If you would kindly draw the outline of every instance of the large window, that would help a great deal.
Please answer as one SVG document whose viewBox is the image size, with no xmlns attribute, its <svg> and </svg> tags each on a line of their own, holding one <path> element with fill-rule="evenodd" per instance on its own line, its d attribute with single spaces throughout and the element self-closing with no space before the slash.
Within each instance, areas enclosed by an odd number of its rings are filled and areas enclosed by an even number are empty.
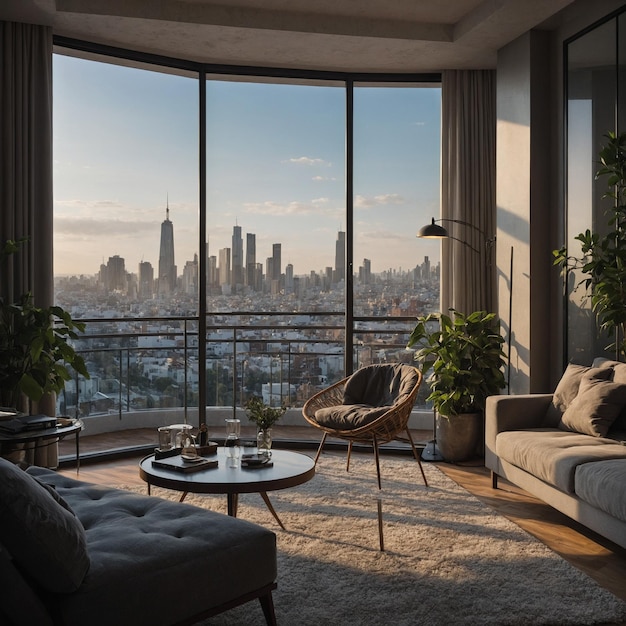
<svg viewBox="0 0 626 626">
<path fill-rule="evenodd" d="M 149 426 L 185 419 L 221 423 L 224 415 L 239 411 L 251 394 L 273 403 L 299 408 L 312 393 L 363 364 L 411 359 L 404 347 L 415 316 L 438 308 L 439 246 L 415 237 L 417 228 L 439 212 L 440 94 L 439 83 L 384 82 L 353 83 L 348 77 L 323 75 L 256 77 L 211 73 L 211 67 L 160 67 L 142 63 L 103 62 L 66 56 L 61 49 L 54 59 L 55 275 L 57 302 L 88 322 L 88 335 L 80 344 L 93 378 L 71 382 L 59 400 L 61 412 L 96 419 L 109 415 L 109 429 L 125 424 Z"/>
<path fill-rule="evenodd" d="M 618 93 L 625 88 L 624 71 L 626 58 L 621 59 L 617 44 L 620 23 L 626 19 L 623 14 L 603 23 L 568 42 L 566 46 L 567 70 L 567 176 L 566 241 L 568 249 L 573 256 L 580 256 L 580 244 L 574 237 L 588 229 L 601 233 L 608 229 L 606 213 L 610 200 L 603 197 L 607 190 L 606 176 L 596 180 L 595 174 L 599 168 L 599 151 L 606 141 L 607 132 L 624 131 L 626 110 Z M 613 338 L 598 335 L 590 300 L 586 298 L 583 287 L 576 287 L 584 276 L 580 272 L 571 270 L 567 282 L 567 325 L 566 360 L 580 363 L 588 363 L 603 352 Z M 619 39 L 622 51 L 626 45 L 626 37 L 622 34 Z"/>
</svg>

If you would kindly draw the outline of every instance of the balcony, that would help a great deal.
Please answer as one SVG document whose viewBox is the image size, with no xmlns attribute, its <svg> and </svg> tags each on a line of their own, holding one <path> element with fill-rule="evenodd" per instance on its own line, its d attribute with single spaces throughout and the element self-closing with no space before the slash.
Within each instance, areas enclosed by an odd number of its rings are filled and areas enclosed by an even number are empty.
<svg viewBox="0 0 626 626">
<path fill-rule="evenodd" d="M 67 384 L 57 401 L 57 414 L 81 418 L 84 424 L 81 447 L 83 453 L 155 444 L 156 427 L 179 423 L 198 425 L 203 417 L 212 436 L 220 438 L 226 417 L 239 417 L 244 425 L 244 437 L 248 436 L 244 406 L 249 397 L 260 396 L 269 406 L 287 406 L 276 440 L 319 441 L 319 434 L 303 420 L 301 408 L 310 396 L 344 376 L 345 366 L 346 332 L 343 314 L 313 312 L 231 313 L 214 314 L 207 325 L 205 366 L 201 369 L 198 357 L 198 318 L 192 316 L 95 318 L 87 320 L 87 331 L 74 345 L 86 362 L 91 378 L 87 380 L 79 376 Z M 411 362 L 413 354 L 404 348 L 415 318 L 355 318 L 352 336 L 352 369 L 371 364 L 387 362 Z M 417 431 L 432 430 L 432 411 L 426 404 L 427 388 L 424 384 L 408 425 Z M 199 408 L 202 395 L 205 407 L 202 416 Z M 204 389 L 198 382 L 204 377 Z"/>
</svg>

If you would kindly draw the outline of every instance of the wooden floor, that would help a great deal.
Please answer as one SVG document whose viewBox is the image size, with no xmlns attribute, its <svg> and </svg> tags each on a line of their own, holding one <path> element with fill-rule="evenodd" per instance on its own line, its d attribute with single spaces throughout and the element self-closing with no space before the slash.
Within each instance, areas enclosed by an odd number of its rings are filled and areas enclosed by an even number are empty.
<svg viewBox="0 0 626 626">
<path fill-rule="evenodd" d="M 575 522 L 501 478 L 497 491 L 492 489 L 490 475 L 483 465 L 481 459 L 462 464 L 436 463 L 443 472 L 486 504 L 524 529 L 614 594 L 626 601 L 626 551 Z M 79 475 L 80 479 L 105 485 L 133 484 L 144 485 L 138 474 L 137 464 L 143 453 L 132 456 L 95 462 L 83 462 Z M 154 431 L 127 431 L 92 437 L 81 437 L 81 450 L 96 450 L 108 447 L 122 447 L 139 443 L 154 444 Z M 276 429 L 276 446 L 281 447 L 281 438 L 309 442 L 313 439 L 319 440 L 319 435 L 309 428 L 285 427 L 285 430 Z M 427 441 L 431 433 L 416 430 L 413 434 L 416 440 Z M 71 442 L 62 442 L 61 454 L 72 454 Z M 76 478 L 76 468 L 67 467 L 59 470 L 63 473 Z M 307 444 L 307 453 L 314 453 L 314 448 Z"/>
</svg>

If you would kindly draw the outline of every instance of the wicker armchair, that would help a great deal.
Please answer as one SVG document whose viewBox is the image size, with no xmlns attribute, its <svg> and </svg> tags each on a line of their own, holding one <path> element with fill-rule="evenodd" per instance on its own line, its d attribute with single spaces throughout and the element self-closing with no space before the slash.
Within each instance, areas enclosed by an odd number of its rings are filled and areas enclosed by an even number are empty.
<svg viewBox="0 0 626 626">
<path fill-rule="evenodd" d="M 371 444 L 374 450 L 379 490 L 381 486 L 379 452 L 379 445 L 396 440 L 408 441 L 420 468 L 425 485 L 428 485 L 421 461 L 408 427 L 408 420 L 422 380 L 421 372 L 412 366 L 401 364 L 384 364 L 364 367 L 348 377 L 317 393 L 306 402 L 303 408 L 303 416 L 308 423 L 324 432 L 315 459 L 316 464 L 329 435 L 349 442 L 346 470 L 349 470 L 353 442 Z"/>
</svg>

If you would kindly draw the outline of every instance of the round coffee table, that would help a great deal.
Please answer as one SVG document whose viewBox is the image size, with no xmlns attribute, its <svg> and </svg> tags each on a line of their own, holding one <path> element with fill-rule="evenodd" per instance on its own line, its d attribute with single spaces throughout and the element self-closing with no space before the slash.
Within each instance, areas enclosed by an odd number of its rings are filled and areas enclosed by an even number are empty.
<svg viewBox="0 0 626 626">
<path fill-rule="evenodd" d="M 291 451 L 272 450 L 272 466 L 259 468 L 229 467 L 224 448 L 219 446 L 216 456 L 212 455 L 206 458 L 212 459 L 217 458 L 218 467 L 183 473 L 168 469 L 153 467 L 154 454 L 147 456 L 140 462 L 139 471 L 140 477 L 147 483 L 149 496 L 153 485 L 159 487 L 183 492 L 179 501 L 183 501 L 188 493 L 227 494 L 228 514 L 236 518 L 237 513 L 238 495 L 242 493 L 259 493 L 281 528 L 285 528 L 270 501 L 266 492 L 294 487 L 310 480 L 315 475 L 315 462 L 309 456 Z"/>
</svg>

